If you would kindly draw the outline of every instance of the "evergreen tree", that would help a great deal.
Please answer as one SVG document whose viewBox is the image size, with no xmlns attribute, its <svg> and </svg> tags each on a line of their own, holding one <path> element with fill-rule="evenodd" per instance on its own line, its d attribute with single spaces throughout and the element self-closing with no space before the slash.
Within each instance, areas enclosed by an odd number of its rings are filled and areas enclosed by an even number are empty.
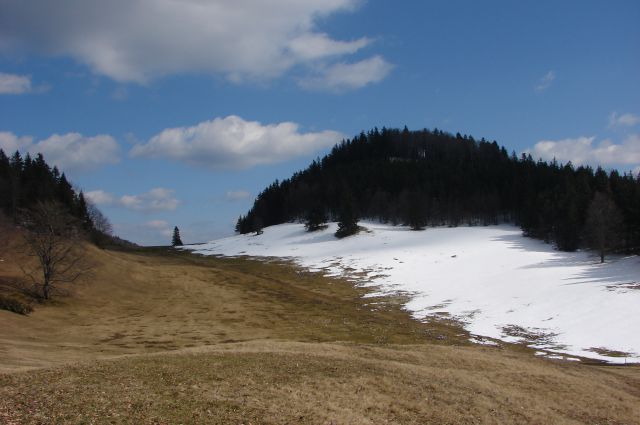
<svg viewBox="0 0 640 425">
<path fill-rule="evenodd" d="M 353 198 L 351 194 L 348 191 L 343 198 L 338 215 L 338 228 L 335 234 L 336 237 L 341 238 L 355 234 L 358 230 L 358 217 L 356 213 Z"/>
<path fill-rule="evenodd" d="M 607 194 L 600 192 L 596 192 L 587 212 L 587 218 L 585 227 L 587 239 L 590 247 L 598 251 L 601 263 L 604 263 L 605 255 L 620 246 L 620 231 L 622 227 L 622 217 L 618 208 L 612 200 Z"/>
<path fill-rule="evenodd" d="M 305 220 L 305 228 L 310 232 L 316 231 L 325 228 L 326 226 L 327 217 L 323 206 L 318 204 L 314 204 L 314 206 L 310 209 L 306 215 Z"/>
<path fill-rule="evenodd" d="M 253 219 L 252 217 L 252 222 L 251 231 L 255 232 L 256 235 L 261 235 L 263 232 L 264 225 L 261 216 L 257 215 L 254 215 Z"/>
<path fill-rule="evenodd" d="M 177 226 L 175 226 L 173 231 L 172 242 L 172 246 L 182 246 L 183 244 L 182 240 L 181 239 L 179 230 Z"/>
<path fill-rule="evenodd" d="M 236 220 L 235 231 L 237 233 L 239 233 L 242 234 L 247 232 L 243 232 L 244 224 L 244 218 L 241 214 L 238 218 L 237 222 Z"/>
</svg>

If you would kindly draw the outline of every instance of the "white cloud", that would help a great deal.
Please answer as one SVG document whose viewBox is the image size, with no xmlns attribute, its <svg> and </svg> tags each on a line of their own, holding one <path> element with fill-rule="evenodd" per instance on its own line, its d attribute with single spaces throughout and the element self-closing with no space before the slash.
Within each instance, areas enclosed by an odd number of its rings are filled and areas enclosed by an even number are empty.
<svg viewBox="0 0 640 425">
<path fill-rule="evenodd" d="M 28 93 L 32 91 L 32 87 L 31 78 L 28 76 L 11 74 L 4 73 L 0 73 L 0 94 L 21 94 Z"/>
<path fill-rule="evenodd" d="M 311 133 L 300 133 L 298 124 L 290 122 L 264 125 L 255 121 L 246 121 L 237 116 L 229 116 L 199 123 L 195 126 L 166 129 L 152 138 L 145 144 L 135 145 L 130 152 L 132 157 L 165 158 L 208 167 L 215 169 L 240 169 L 262 164 L 268 164 L 280 162 L 296 157 L 310 154 L 331 146 L 345 137 L 336 131 L 327 131 Z"/>
<path fill-rule="evenodd" d="M 622 127 L 631 127 L 636 125 L 640 123 L 640 116 L 631 113 L 627 113 L 620 115 L 617 114 L 617 112 L 612 112 L 609 117 L 609 128 Z"/>
<path fill-rule="evenodd" d="M 272 79 L 297 66 L 314 67 L 317 60 L 332 61 L 337 57 L 353 54 L 371 43 L 367 37 L 349 41 L 336 40 L 315 28 L 319 19 L 338 12 L 355 10 L 362 0 L 242 0 L 108 0 L 57 0 L 54 7 L 50 0 L 21 0 L 2 3 L 0 18 L 0 49 L 7 51 L 20 50 L 50 55 L 69 56 L 89 66 L 95 72 L 122 82 L 145 83 L 154 78 L 177 73 L 205 73 L 224 76 L 234 81 Z"/>
<path fill-rule="evenodd" d="M 38 142 L 29 148 L 29 151 L 34 153 L 38 152 L 43 154 L 47 162 L 57 165 L 62 170 L 66 170 L 85 171 L 94 169 L 104 164 L 113 164 L 119 161 L 120 148 L 114 138 L 108 135 L 99 135 L 91 137 L 86 137 L 79 133 L 68 133 L 63 135 L 54 134 L 48 138 Z"/>
<path fill-rule="evenodd" d="M 384 79 L 394 67 L 380 56 L 375 56 L 355 63 L 339 63 L 331 65 L 318 71 L 319 75 L 305 78 L 300 81 L 300 85 L 305 88 L 317 90 L 320 89 L 327 89 L 335 91 L 341 91 L 351 89 L 357 89 L 372 83 L 376 83 Z"/>
<path fill-rule="evenodd" d="M 531 149 L 527 151 L 535 158 L 541 158 L 545 160 L 551 160 L 554 158 L 561 162 L 566 162 L 570 161 L 575 164 L 610 166 L 621 165 L 636 165 L 640 164 L 640 135 L 633 134 L 626 137 L 622 143 L 617 144 L 609 139 L 603 140 L 594 145 L 595 137 L 583 137 L 553 141 L 540 141 Z"/>
<path fill-rule="evenodd" d="M 45 139 L 34 143 L 33 138 L 27 136 L 19 137 L 9 132 L 0 132 L 0 147 L 8 154 L 17 150 L 34 155 L 41 152 L 49 164 L 56 165 L 63 171 L 86 171 L 94 169 L 104 164 L 111 164 L 119 162 L 120 150 L 118 143 L 110 135 L 99 135 L 91 137 L 84 136 L 79 133 L 69 133 L 62 135 L 55 134 Z"/>
<path fill-rule="evenodd" d="M 164 211 L 171 211 L 176 209 L 180 202 L 173 196 L 174 190 L 163 188 L 155 188 L 146 193 L 138 195 L 125 195 L 120 198 L 119 202 L 123 207 L 134 210 L 147 212 Z"/>
<path fill-rule="evenodd" d="M 535 88 L 536 91 L 543 91 L 549 88 L 556 78 L 556 74 L 555 72 L 551 70 L 551 71 L 547 72 L 539 81 Z"/>
<path fill-rule="evenodd" d="M 33 139 L 28 136 L 19 137 L 14 134 L 10 132 L 0 132 L 0 148 L 4 151 L 6 155 L 10 156 L 16 151 L 23 151 L 32 144 Z"/>
<path fill-rule="evenodd" d="M 181 202 L 174 197 L 174 190 L 163 188 L 153 188 L 148 192 L 136 195 L 123 195 L 119 197 L 102 190 L 97 190 L 86 192 L 84 196 L 93 203 L 97 205 L 121 207 L 135 211 L 145 212 L 146 213 L 164 211 L 172 211 L 176 209 Z"/>
<path fill-rule="evenodd" d="M 110 205 L 114 203 L 115 199 L 113 195 L 109 193 L 102 190 L 97 190 L 93 191 L 89 191 L 84 193 L 85 198 L 91 202 L 96 205 Z"/>
<path fill-rule="evenodd" d="M 366 38 L 362 38 L 349 42 L 334 40 L 330 38 L 327 34 L 306 33 L 290 41 L 288 46 L 291 52 L 298 58 L 303 61 L 321 59 L 333 56 L 352 54 L 365 47 L 370 44 L 370 40 Z"/>
<path fill-rule="evenodd" d="M 237 190 L 235 191 L 227 191 L 225 195 L 226 199 L 230 201 L 236 201 L 246 199 L 250 197 L 251 196 L 249 192 L 242 190 Z"/>
</svg>

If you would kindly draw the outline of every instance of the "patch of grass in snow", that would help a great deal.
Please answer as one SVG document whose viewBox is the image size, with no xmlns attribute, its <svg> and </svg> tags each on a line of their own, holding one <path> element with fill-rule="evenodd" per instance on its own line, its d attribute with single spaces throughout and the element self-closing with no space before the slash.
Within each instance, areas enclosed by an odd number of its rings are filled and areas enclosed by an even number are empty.
<svg viewBox="0 0 640 425">
<path fill-rule="evenodd" d="M 544 330 L 536 329 L 529 329 L 514 325 L 503 326 L 502 331 L 504 335 L 519 339 L 523 344 L 539 347 L 543 347 L 549 349 L 555 349 L 557 350 L 566 349 L 566 347 L 559 345 L 554 341 L 558 334 Z"/>
<path fill-rule="evenodd" d="M 620 358 L 633 357 L 633 353 L 620 351 L 612 350 L 602 347 L 596 347 L 586 350 L 588 351 L 596 353 L 603 356 Z"/>
</svg>

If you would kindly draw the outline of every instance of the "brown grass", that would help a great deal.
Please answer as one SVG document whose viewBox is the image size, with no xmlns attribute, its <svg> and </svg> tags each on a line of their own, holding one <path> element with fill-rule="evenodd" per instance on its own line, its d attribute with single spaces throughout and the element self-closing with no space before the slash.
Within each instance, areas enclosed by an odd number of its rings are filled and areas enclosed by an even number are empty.
<svg viewBox="0 0 640 425">
<path fill-rule="evenodd" d="M 364 290 L 338 279 L 329 279 L 282 264 L 242 259 L 203 258 L 159 249 L 136 252 L 101 251 L 89 248 L 97 267 L 92 280 L 78 285 L 71 295 L 23 316 L 0 310 L 0 378 L 0 423 L 327 423 L 375 423 L 636 424 L 640 422 L 640 368 L 574 364 L 538 359 L 523 347 L 503 345 L 497 348 L 468 345 L 466 332 L 449 322 L 417 323 L 392 299 L 362 299 Z M 19 271 L 5 261 L 0 269 L 0 279 L 19 280 Z"/>
</svg>

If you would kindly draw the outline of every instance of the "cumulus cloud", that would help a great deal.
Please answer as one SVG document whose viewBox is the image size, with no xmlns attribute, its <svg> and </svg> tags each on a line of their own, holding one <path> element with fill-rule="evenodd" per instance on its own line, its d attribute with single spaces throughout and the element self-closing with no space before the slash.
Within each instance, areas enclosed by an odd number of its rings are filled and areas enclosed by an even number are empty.
<svg viewBox="0 0 640 425">
<path fill-rule="evenodd" d="M 539 92 L 544 91 L 549 88 L 551 84 L 555 81 L 556 77 L 556 73 L 555 72 L 551 70 L 551 71 L 547 72 L 539 81 L 537 85 L 535 86 L 535 90 Z"/>
<path fill-rule="evenodd" d="M 84 136 L 79 133 L 69 133 L 62 135 L 54 134 L 48 138 L 38 142 L 28 149 L 32 152 L 39 152 L 44 155 L 48 162 L 58 165 L 62 170 L 68 170 L 85 171 L 94 169 L 104 164 L 113 164 L 119 161 L 120 148 L 114 138 L 108 135 L 99 135 L 91 137 Z"/>
<path fill-rule="evenodd" d="M 30 76 L 10 74 L 0 72 L 0 94 L 21 94 L 28 93 L 32 91 L 32 85 Z"/>
<path fill-rule="evenodd" d="M 181 202 L 174 197 L 174 190 L 163 188 L 154 188 L 145 193 L 136 195 L 123 195 L 119 197 L 102 190 L 97 190 L 86 192 L 84 196 L 93 203 L 97 205 L 120 207 L 135 211 L 145 212 L 145 213 L 165 211 L 172 211 L 176 209 Z"/>
<path fill-rule="evenodd" d="M 341 91 L 360 88 L 372 83 L 376 83 L 384 79 L 394 67 L 380 56 L 374 56 L 374 57 L 353 63 L 339 63 L 331 65 L 325 68 L 320 68 L 317 75 L 305 78 L 300 81 L 300 85 L 305 88 L 317 90 L 322 89 L 328 89 L 334 91 Z"/>
<path fill-rule="evenodd" d="M 33 138 L 26 136 L 20 137 L 10 132 L 0 132 L 0 147 L 7 155 L 11 155 L 16 151 L 24 151 L 33 143 Z"/>
<path fill-rule="evenodd" d="M 296 66 L 311 67 L 316 65 L 316 61 L 331 61 L 338 57 L 355 53 L 371 43 L 367 37 L 347 41 L 336 40 L 316 28 L 317 20 L 338 12 L 355 10 L 361 0 L 274 0 L 270 1 L 256 0 L 231 1 L 227 0 L 182 0 L 178 1 L 138 0 L 57 0 L 54 7 L 49 0 L 3 1 L 0 17 L 0 48 L 71 57 L 89 66 L 95 72 L 122 82 L 144 83 L 163 75 L 198 72 L 225 76 L 235 81 L 276 78 Z"/>
<path fill-rule="evenodd" d="M 633 134 L 626 137 L 622 143 L 617 144 L 608 139 L 595 143 L 595 137 L 582 137 L 566 139 L 555 141 L 540 141 L 531 149 L 527 151 L 534 157 L 549 160 L 555 159 L 561 162 L 566 162 L 570 161 L 575 164 L 610 166 L 621 165 L 636 165 L 640 164 L 640 135 Z"/>
<path fill-rule="evenodd" d="M 249 192 L 242 190 L 237 190 L 233 191 L 227 191 L 225 195 L 226 199 L 230 201 L 237 201 L 249 198 L 251 196 Z"/>
<path fill-rule="evenodd" d="M 115 199 L 113 195 L 109 193 L 102 190 L 97 190 L 93 191 L 89 191 L 84 193 L 85 198 L 91 202 L 96 205 L 111 205 L 115 203 Z"/>
<path fill-rule="evenodd" d="M 99 135 L 91 137 L 84 136 L 79 133 L 69 133 L 62 135 L 55 134 L 45 139 L 36 142 L 30 137 L 19 137 L 9 132 L 0 132 L 0 147 L 6 152 L 13 152 L 17 150 L 34 155 L 41 152 L 49 164 L 57 165 L 62 171 L 86 171 L 94 169 L 102 165 L 118 163 L 120 155 L 120 148 L 114 138 L 108 135 Z"/>
<path fill-rule="evenodd" d="M 636 125 L 640 123 L 640 116 L 629 113 L 622 114 L 620 115 L 616 112 L 612 112 L 609 117 L 609 128 L 624 127 L 631 127 Z"/>
<path fill-rule="evenodd" d="M 214 169 L 240 169 L 262 164 L 270 164 L 284 161 L 296 157 L 310 154 L 324 148 L 332 146 L 345 137 L 341 133 L 329 131 L 301 133 L 297 124 L 290 122 L 264 125 L 255 121 L 247 121 L 237 116 L 229 116 L 199 123 L 191 127 L 168 128 L 151 138 L 147 143 L 135 145 L 130 152 L 132 157 L 164 158 L 208 167 Z"/>
</svg>

